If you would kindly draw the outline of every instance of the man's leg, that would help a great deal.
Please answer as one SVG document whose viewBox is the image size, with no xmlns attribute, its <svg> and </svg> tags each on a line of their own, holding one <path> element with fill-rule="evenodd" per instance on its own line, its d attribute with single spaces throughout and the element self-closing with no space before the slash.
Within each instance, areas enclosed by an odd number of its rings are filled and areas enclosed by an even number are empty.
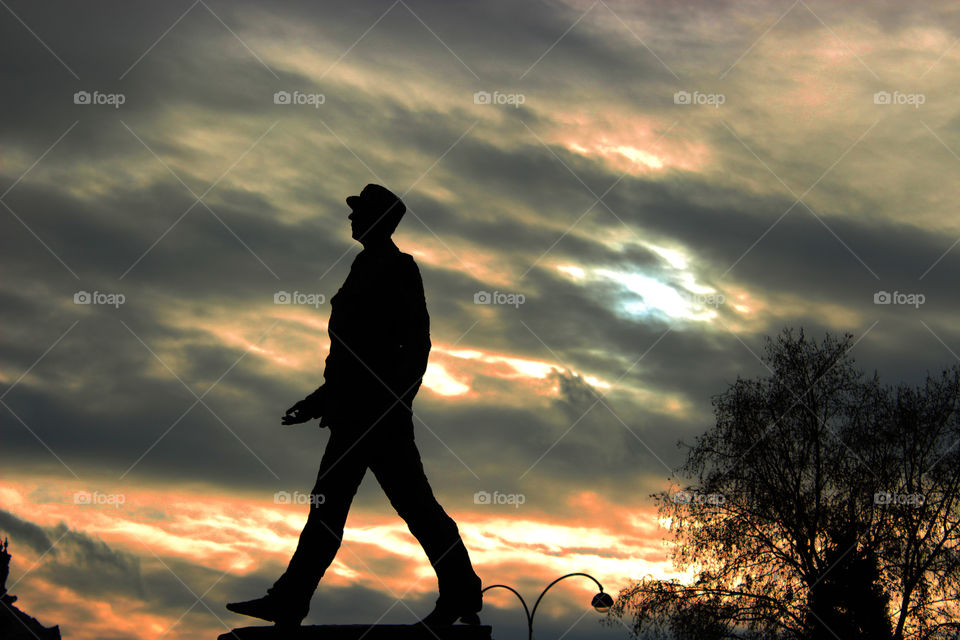
<svg viewBox="0 0 960 640">
<path fill-rule="evenodd" d="M 371 447 L 370 467 L 391 503 L 423 548 L 437 574 L 440 594 L 439 604 L 447 604 L 464 613 L 471 613 L 481 610 L 481 580 L 474 571 L 466 548 L 462 541 L 456 523 L 445 512 L 434 496 L 423 468 L 419 452 L 414 441 L 412 424 L 387 424 L 375 447 Z"/>
<path fill-rule="evenodd" d="M 286 571 L 268 592 L 273 595 L 301 606 L 307 606 L 322 576 L 334 559 L 342 541 L 343 530 L 351 503 L 367 468 L 367 437 L 359 441 L 349 432 L 349 425 L 344 432 L 334 427 L 321 461 L 316 483 L 313 489 L 309 515 L 300 536 L 298 545 Z"/>
</svg>

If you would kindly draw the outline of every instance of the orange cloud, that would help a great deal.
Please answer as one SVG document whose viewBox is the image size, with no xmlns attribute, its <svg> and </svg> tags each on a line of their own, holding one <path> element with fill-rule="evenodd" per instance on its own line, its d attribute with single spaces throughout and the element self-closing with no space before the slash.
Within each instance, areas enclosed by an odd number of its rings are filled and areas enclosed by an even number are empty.
<svg viewBox="0 0 960 640">
<path fill-rule="evenodd" d="M 109 494 L 78 483 L 39 477 L 0 485 L 8 509 L 19 517 L 48 528 L 64 521 L 70 528 L 101 539 L 112 548 L 135 554 L 146 563 L 155 563 L 155 557 L 172 558 L 237 575 L 248 575 L 267 564 L 286 564 L 306 515 L 306 505 L 277 504 L 259 495 L 239 495 L 210 488 L 189 487 L 167 489 L 125 484 L 121 493 Z M 625 586 L 625 579 L 649 574 L 668 575 L 671 571 L 653 509 L 620 506 L 589 490 L 570 496 L 571 515 L 559 517 L 520 508 L 479 505 L 456 516 L 477 570 L 487 585 L 496 582 L 541 588 L 559 575 L 584 570 L 596 576 L 611 593 Z M 362 585 L 398 597 L 403 593 L 428 594 L 436 590 L 435 576 L 423 552 L 402 521 L 392 514 L 354 510 L 346 527 L 344 545 L 324 581 L 332 586 Z M 121 630 L 133 637 L 156 637 L 176 621 L 149 613 L 146 603 L 133 599 L 99 600 L 27 576 L 15 589 L 42 619 L 73 622 L 85 637 L 98 637 L 108 629 Z M 588 581 L 558 597 L 553 606 L 579 612 L 594 588 Z M 91 494 L 124 496 L 120 504 L 102 499 L 75 505 L 74 493 L 87 491 Z M 16 564 L 22 570 L 41 559 L 21 544 L 16 550 Z M 493 593 L 490 602 L 513 607 Z M 176 637 L 194 637 L 195 625 L 186 636 L 179 627 Z M 43 599 L 50 604 L 32 606 Z"/>
</svg>

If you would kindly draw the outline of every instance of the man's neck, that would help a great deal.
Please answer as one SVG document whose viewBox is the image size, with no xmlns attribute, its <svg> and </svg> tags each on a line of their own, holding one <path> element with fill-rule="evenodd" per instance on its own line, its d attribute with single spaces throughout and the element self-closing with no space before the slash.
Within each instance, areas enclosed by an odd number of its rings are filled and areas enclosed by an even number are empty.
<svg viewBox="0 0 960 640">
<path fill-rule="evenodd" d="M 363 252 L 369 254 L 381 254 L 400 250 L 397 247 L 389 236 L 387 238 L 370 241 L 363 243 Z"/>
</svg>

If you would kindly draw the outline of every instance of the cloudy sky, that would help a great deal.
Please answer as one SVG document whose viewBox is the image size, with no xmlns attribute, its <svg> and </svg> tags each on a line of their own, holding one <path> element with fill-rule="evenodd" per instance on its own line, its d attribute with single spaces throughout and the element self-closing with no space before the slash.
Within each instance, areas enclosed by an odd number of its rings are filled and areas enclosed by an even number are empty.
<svg viewBox="0 0 960 640">
<path fill-rule="evenodd" d="M 223 609 L 225 601 L 257 597 L 284 570 L 307 509 L 276 497 L 310 490 L 329 433 L 311 425 L 280 427 L 282 411 L 321 384 L 329 305 L 360 247 L 350 239 L 345 197 L 376 181 L 403 196 L 409 210 L 394 239 L 420 265 L 431 315 L 433 348 L 426 380 L 415 404 L 418 443 L 438 499 L 457 521 L 484 584 L 507 583 L 533 599 L 555 576 L 586 570 L 613 593 L 643 575 L 673 575 L 650 494 L 667 486 L 689 443 L 712 423 L 710 399 L 737 378 L 763 376 L 762 343 L 787 326 L 854 335 L 856 361 L 890 381 L 912 381 L 954 363 L 960 350 L 955 279 L 960 265 L 958 72 L 960 8 L 940 3 L 523 1 L 196 2 L 3 2 L 0 11 L 0 246 L 2 250 L 0 361 L 0 527 L 15 554 L 9 584 L 25 610 L 74 638 L 207 638 L 250 621 Z M 354 504 L 341 553 L 319 589 L 308 622 L 411 622 L 429 611 L 437 586 L 427 560 L 368 473 Z M 624 637 L 625 629 L 601 627 L 589 605 L 591 582 L 571 578 L 546 597 L 536 627 L 540 637 Z M 526 630 L 518 603 L 504 590 L 489 592 L 483 614 L 500 638 L 522 638 Z"/>
</svg>

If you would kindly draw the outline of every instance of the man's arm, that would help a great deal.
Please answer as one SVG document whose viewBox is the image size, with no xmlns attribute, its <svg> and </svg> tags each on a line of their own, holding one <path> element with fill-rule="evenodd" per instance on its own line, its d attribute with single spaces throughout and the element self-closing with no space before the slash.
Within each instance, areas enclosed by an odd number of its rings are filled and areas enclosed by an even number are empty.
<svg viewBox="0 0 960 640">
<path fill-rule="evenodd" d="M 324 384 L 320 387 L 300 401 L 296 403 L 286 411 L 285 415 L 281 419 L 281 425 L 287 425 L 298 424 L 322 417 L 324 413 L 326 405 L 326 397 L 327 393 Z"/>
<path fill-rule="evenodd" d="M 288 409 L 282 420 L 282 424 L 287 425 L 296 424 L 323 417 L 328 407 L 328 398 L 331 392 L 328 384 L 332 377 L 338 376 L 338 359 L 335 354 L 339 350 L 334 346 L 335 338 L 331 332 L 330 337 L 330 346 L 328 354 L 325 360 L 324 373 L 324 383 L 314 391 Z M 320 427 L 326 426 L 321 421 Z M 331 310 L 331 320 L 333 314 Z"/>
<path fill-rule="evenodd" d="M 396 387 L 395 391 L 407 401 L 411 401 L 427 368 L 429 353 L 432 345 L 429 334 L 430 321 L 427 309 L 422 279 L 417 265 L 411 257 L 404 257 L 405 263 L 400 271 L 402 281 L 397 288 L 398 302 L 398 310 L 396 326 L 396 336 L 399 346 Z"/>
<path fill-rule="evenodd" d="M 314 391 L 306 396 L 304 400 L 307 404 L 310 410 L 310 418 L 320 418 L 324 411 L 326 404 L 327 392 L 326 385 L 323 384 Z"/>
</svg>

